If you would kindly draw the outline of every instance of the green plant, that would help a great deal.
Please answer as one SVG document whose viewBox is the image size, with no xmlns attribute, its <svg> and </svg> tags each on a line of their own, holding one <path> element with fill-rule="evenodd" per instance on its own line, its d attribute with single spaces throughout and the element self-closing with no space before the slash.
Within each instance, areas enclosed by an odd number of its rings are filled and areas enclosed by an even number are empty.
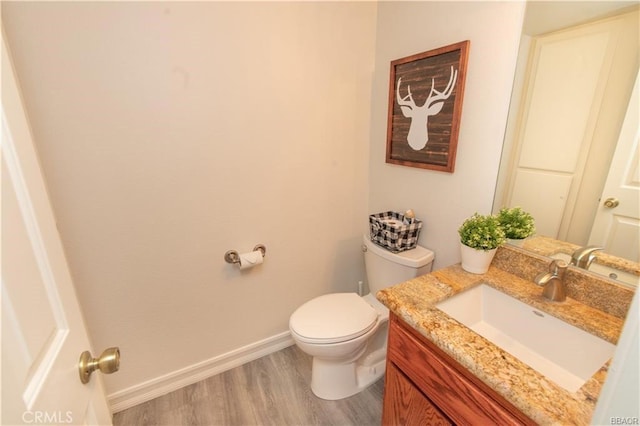
<svg viewBox="0 0 640 426">
<path fill-rule="evenodd" d="M 533 217 L 527 212 L 526 212 L 519 207 L 514 207 L 512 208 L 502 208 L 497 215 L 498 220 L 505 233 L 506 238 L 515 239 L 523 239 L 532 235 L 535 233 L 535 226 Z"/>
<path fill-rule="evenodd" d="M 485 216 L 475 213 L 470 218 L 466 219 L 458 230 L 462 244 L 475 249 L 487 251 L 496 248 L 505 242 L 505 234 L 496 216 L 490 215 Z"/>
</svg>

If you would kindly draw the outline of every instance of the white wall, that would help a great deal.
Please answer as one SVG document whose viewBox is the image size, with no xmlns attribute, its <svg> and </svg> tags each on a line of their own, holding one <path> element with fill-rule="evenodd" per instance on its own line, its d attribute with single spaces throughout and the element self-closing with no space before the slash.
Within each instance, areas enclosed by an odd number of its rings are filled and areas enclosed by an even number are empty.
<svg viewBox="0 0 640 426">
<path fill-rule="evenodd" d="M 373 83 L 369 180 L 369 212 L 412 209 L 425 223 L 418 243 L 436 251 L 435 269 L 459 262 L 459 241 L 457 230 L 465 218 L 477 211 L 483 214 L 490 214 L 500 158 L 525 6 L 518 2 L 381 2 L 378 7 L 376 54 L 376 70 Z M 471 40 L 468 67 L 455 170 L 453 174 L 385 164 L 389 61 L 464 40 Z"/>
<path fill-rule="evenodd" d="M 109 3 L 85 2 L 3 3 L 3 18 L 65 249 L 95 350 L 117 345 L 122 351 L 121 372 L 104 378 L 110 394 L 286 331 L 290 314 L 297 306 L 315 296 L 332 291 L 354 291 L 364 274 L 360 243 L 362 222 L 366 221 L 370 99 L 375 37 L 376 3 Z M 226 250 L 250 251 L 258 242 L 267 245 L 265 264 L 244 274 L 223 261 Z"/>
</svg>

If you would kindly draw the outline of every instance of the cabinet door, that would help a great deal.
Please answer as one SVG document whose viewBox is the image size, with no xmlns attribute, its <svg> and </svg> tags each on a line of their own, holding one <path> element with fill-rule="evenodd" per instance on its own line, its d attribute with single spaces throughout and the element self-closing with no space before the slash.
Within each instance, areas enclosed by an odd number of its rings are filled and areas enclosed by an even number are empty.
<svg viewBox="0 0 640 426">
<path fill-rule="evenodd" d="M 452 424 L 428 399 L 394 364 L 390 362 L 387 364 L 383 411 L 382 425 L 398 426 L 405 425 L 431 425 L 436 426 Z"/>
<path fill-rule="evenodd" d="M 406 377 L 452 422 L 456 424 L 485 425 L 531 425 L 535 424 L 521 412 L 442 351 L 407 325 L 396 314 L 391 314 L 387 357 L 389 362 L 395 364 Z"/>
</svg>

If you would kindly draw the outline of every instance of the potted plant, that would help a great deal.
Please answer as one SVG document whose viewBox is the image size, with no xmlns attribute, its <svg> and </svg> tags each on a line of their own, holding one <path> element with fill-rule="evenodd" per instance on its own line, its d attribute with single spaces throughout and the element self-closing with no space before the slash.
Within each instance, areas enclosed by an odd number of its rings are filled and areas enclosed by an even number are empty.
<svg viewBox="0 0 640 426">
<path fill-rule="evenodd" d="M 512 244 L 521 246 L 524 239 L 534 234 L 535 232 L 535 225 L 533 217 L 529 213 L 524 211 L 521 207 L 514 207 L 512 208 L 502 208 L 499 212 L 497 216 L 500 225 L 504 231 L 506 237 Z"/>
<path fill-rule="evenodd" d="M 474 212 L 474 215 L 465 220 L 458 230 L 461 244 L 462 268 L 469 272 L 480 274 L 486 273 L 498 247 L 506 241 L 505 233 L 500 224 L 497 217 L 492 215 L 484 216 Z"/>
</svg>

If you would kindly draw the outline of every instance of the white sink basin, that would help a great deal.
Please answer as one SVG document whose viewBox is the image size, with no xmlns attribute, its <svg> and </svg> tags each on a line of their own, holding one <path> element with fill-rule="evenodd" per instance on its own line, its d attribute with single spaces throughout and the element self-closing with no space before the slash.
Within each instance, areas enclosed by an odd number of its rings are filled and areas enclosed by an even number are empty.
<svg viewBox="0 0 640 426">
<path fill-rule="evenodd" d="M 575 392 L 612 357 L 615 350 L 614 345 L 538 310 L 485 284 L 481 284 L 437 304 L 436 307 L 523 362 L 570 392 Z"/>
<path fill-rule="evenodd" d="M 625 271 L 620 270 L 594 262 L 592 262 L 588 269 L 591 272 L 593 272 L 615 280 L 622 284 L 635 290 L 636 288 L 640 286 L 640 276 L 635 275 Z M 571 260 L 571 256 L 564 253 L 557 253 L 550 256 L 551 258 L 563 260 L 569 264 Z"/>
</svg>

